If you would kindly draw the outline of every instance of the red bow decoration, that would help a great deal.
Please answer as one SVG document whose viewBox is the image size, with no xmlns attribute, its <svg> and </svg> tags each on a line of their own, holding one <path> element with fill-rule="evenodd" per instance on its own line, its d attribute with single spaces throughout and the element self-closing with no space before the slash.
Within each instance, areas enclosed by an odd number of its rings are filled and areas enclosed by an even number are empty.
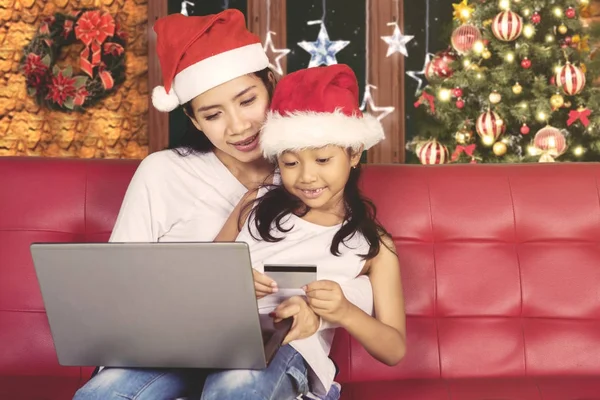
<svg viewBox="0 0 600 400">
<path fill-rule="evenodd" d="M 42 23 L 39 29 L 39 32 L 44 35 L 50 35 L 50 26 L 55 22 L 55 18 L 54 16 L 50 16 L 43 19 Z"/>
<path fill-rule="evenodd" d="M 569 118 L 566 125 L 570 126 L 578 120 L 580 120 L 582 124 L 586 127 L 590 124 L 590 122 L 588 118 L 592 111 L 586 108 L 582 108 L 584 109 L 576 110 L 571 110 L 569 114 Z"/>
<path fill-rule="evenodd" d="M 74 23 L 74 21 L 72 20 L 65 20 L 62 34 L 65 39 L 68 38 L 69 35 L 73 29 Z"/>
<path fill-rule="evenodd" d="M 84 85 L 77 90 L 77 91 L 74 98 L 74 105 L 77 106 L 82 106 L 89 95 L 89 93 L 86 89 Z"/>
<path fill-rule="evenodd" d="M 110 54 L 115 57 L 119 56 L 120 55 L 124 52 L 124 49 L 120 44 L 112 42 L 108 43 L 109 42 L 105 43 L 104 42 L 103 48 L 104 54 Z"/>
<path fill-rule="evenodd" d="M 421 104 L 426 101 L 428 102 L 430 107 L 431 113 L 435 113 L 435 109 L 434 96 L 426 92 L 423 92 L 419 99 L 414 103 L 414 107 L 416 108 Z"/>
<path fill-rule="evenodd" d="M 111 15 L 107 13 L 102 14 L 98 11 L 86 11 L 79 19 L 75 28 L 75 32 L 76 38 L 84 43 L 85 47 L 80 56 L 80 63 L 81 69 L 91 77 L 93 76 L 93 68 L 101 63 L 101 45 L 105 42 L 107 38 L 113 36 L 115 31 L 115 22 Z M 91 62 L 88 60 L 91 51 Z"/>
<path fill-rule="evenodd" d="M 462 145 L 457 145 L 456 148 L 451 157 L 451 161 L 455 162 L 459 159 L 460 155 L 464 152 L 466 154 L 471 157 L 471 163 L 476 163 L 476 161 L 474 157 L 474 151 L 476 147 L 475 143 L 470 145 L 466 146 Z"/>
<path fill-rule="evenodd" d="M 99 67 L 99 76 L 103 86 L 105 90 L 109 90 L 113 88 L 114 84 L 114 80 L 110 72 L 105 70 L 106 66 L 104 63 L 101 63 Z"/>
</svg>

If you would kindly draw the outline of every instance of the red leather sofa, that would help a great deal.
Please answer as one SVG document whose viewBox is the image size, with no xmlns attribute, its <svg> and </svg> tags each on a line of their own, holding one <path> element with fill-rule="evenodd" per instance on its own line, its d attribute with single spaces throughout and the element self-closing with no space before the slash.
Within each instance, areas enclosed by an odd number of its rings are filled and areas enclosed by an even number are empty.
<svg viewBox="0 0 600 400">
<path fill-rule="evenodd" d="M 368 166 L 363 180 L 365 193 L 377 202 L 380 219 L 395 238 L 399 250 L 406 301 L 408 345 L 406 358 L 396 368 L 379 364 L 343 331 L 338 331 L 332 355 L 340 367 L 344 400 L 479 400 L 488 399 L 551 400 L 600 399 L 600 191 L 598 186 L 600 164 L 536 164 L 528 165 L 469 165 L 434 167 L 410 166 Z M 29 251 L 29 244 L 36 241 L 77 242 L 107 240 L 123 196 L 137 163 L 133 161 L 95 161 L 30 158 L 0 158 L 0 399 L 68 399 L 89 378 L 92 368 L 59 367 Z"/>
</svg>

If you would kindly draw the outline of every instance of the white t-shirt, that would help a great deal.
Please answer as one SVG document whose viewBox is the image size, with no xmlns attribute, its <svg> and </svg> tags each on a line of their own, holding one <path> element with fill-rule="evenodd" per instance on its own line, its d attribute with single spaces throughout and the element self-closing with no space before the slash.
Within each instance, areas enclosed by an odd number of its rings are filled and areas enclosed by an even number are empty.
<svg viewBox="0 0 600 400">
<path fill-rule="evenodd" d="M 147 242 L 210 241 L 214 239 L 235 207 L 247 190 L 231 173 L 213 152 L 202 154 L 193 154 L 183 157 L 171 150 L 166 150 L 151 154 L 142 161 L 132 179 L 125 196 L 110 239 L 111 242 Z"/>
<path fill-rule="evenodd" d="M 351 282 L 361 273 L 366 261 L 359 255 L 368 253 L 370 246 L 362 234 L 356 233 L 337 248 L 340 254 L 336 256 L 331 253 L 330 247 L 334 237 L 342 225 L 327 227 L 311 223 L 291 214 L 282 219 L 282 228 L 289 232 L 283 233 L 272 227 L 272 235 L 285 238 L 277 242 L 261 241 L 252 217 L 244 226 L 237 239 L 248 243 L 253 267 L 264 273 L 264 265 L 272 264 L 281 265 L 317 265 L 317 280 L 328 280 L 337 282 L 341 286 Z M 305 339 L 293 341 L 291 345 L 302 355 L 310 368 L 309 380 L 312 392 L 321 399 L 325 396 L 333 383 L 335 375 L 335 367 L 329 356 L 334 335 L 334 329 L 321 329 L 312 336 Z M 259 313 L 270 313 L 283 299 L 279 292 L 258 300 Z"/>
<path fill-rule="evenodd" d="M 149 155 L 141 162 L 132 179 L 126 193 L 109 241 L 114 242 L 163 242 L 210 241 L 214 239 L 235 207 L 246 193 L 247 188 L 239 182 L 213 152 L 201 154 L 193 154 L 183 157 L 171 150 L 164 150 Z M 347 299 L 370 315 L 373 310 L 373 298 L 372 287 L 367 277 L 363 276 L 345 283 L 342 288 Z M 328 331 L 333 338 L 333 325 L 323 321 L 318 331 Z M 265 245 L 272 246 L 272 242 Z"/>
</svg>

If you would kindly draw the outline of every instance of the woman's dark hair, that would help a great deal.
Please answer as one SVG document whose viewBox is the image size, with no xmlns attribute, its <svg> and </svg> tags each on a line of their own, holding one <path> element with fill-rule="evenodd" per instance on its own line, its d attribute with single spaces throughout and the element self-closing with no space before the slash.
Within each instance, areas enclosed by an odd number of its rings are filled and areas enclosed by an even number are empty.
<svg viewBox="0 0 600 400">
<path fill-rule="evenodd" d="M 384 227 L 377 221 L 375 204 L 362 194 L 359 187 L 359 180 L 361 173 L 360 163 L 356 168 L 351 169 L 344 191 L 345 214 L 342 226 L 335 234 L 330 247 L 331 253 L 336 256 L 340 255 L 339 247 L 358 233 L 363 234 L 369 245 L 369 253 L 359 255 L 365 260 L 371 259 L 379 254 L 381 243 L 381 237 L 388 234 Z M 282 224 L 286 217 L 292 213 L 300 217 L 305 215 L 311 210 L 300 199 L 287 191 L 283 185 L 272 185 L 270 189 L 262 196 L 246 206 L 250 207 L 254 206 L 248 215 L 248 223 L 253 223 L 260 238 L 255 236 L 253 229 L 249 230 L 254 239 L 269 242 L 278 242 L 284 239 L 284 235 L 275 236 L 273 228 L 284 234 L 291 229 L 285 229 Z"/>
<path fill-rule="evenodd" d="M 181 156 L 187 156 L 191 154 L 204 153 L 211 151 L 214 147 L 213 145 L 203 132 L 197 129 L 191 120 L 195 115 L 190 100 L 182 106 L 188 117 L 187 120 L 187 128 L 180 142 L 175 147 L 169 147 Z M 271 99 L 275 88 L 274 73 L 268 68 L 252 73 L 256 76 L 263 82 L 268 92 L 269 100 Z"/>
</svg>

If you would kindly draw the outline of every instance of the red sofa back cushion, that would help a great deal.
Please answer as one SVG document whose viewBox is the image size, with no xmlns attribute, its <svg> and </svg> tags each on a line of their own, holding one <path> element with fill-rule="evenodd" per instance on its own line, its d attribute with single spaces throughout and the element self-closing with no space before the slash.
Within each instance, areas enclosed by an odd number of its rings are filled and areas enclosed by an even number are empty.
<svg viewBox="0 0 600 400">
<path fill-rule="evenodd" d="M 362 381 L 406 378 L 600 374 L 600 246 L 600 196 L 597 184 L 600 164 L 426 166 L 391 165 L 366 167 L 363 182 L 365 194 L 376 202 L 380 219 L 397 242 L 402 271 L 408 319 L 408 349 L 406 358 L 397 367 L 387 367 L 373 360 L 346 332 L 338 331 L 332 355 L 341 368 L 340 381 Z M 29 250 L 30 242 L 64 242 L 107 241 L 127 186 L 138 163 L 133 161 L 68 160 L 29 158 L 0 158 L 0 387 L 0 395 L 38 389 L 13 386 L 21 379 L 34 376 L 67 382 L 61 388 L 70 393 L 88 377 L 91 370 L 58 366 Z M 47 392 L 47 386 L 39 388 L 41 394 Z"/>
<path fill-rule="evenodd" d="M 588 375 L 600 373 L 600 198 L 598 186 L 600 164 L 460 165 L 439 167 L 405 166 L 369 166 L 363 180 L 365 192 L 377 205 L 380 219 L 392 234 L 398 247 L 405 294 L 408 329 L 407 355 L 400 365 L 390 368 L 377 363 L 355 342 L 344 333 L 338 336 L 334 356 L 344 365 L 341 380 L 360 381 L 388 379 L 440 377 L 446 378 L 548 375 Z"/>
<path fill-rule="evenodd" d="M 0 398 L 71 398 L 78 386 L 89 377 L 91 369 L 59 367 L 29 249 L 31 242 L 78 242 L 107 241 L 126 189 L 138 163 L 127 161 L 94 161 L 33 158 L 0 158 Z"/>
</svg>

